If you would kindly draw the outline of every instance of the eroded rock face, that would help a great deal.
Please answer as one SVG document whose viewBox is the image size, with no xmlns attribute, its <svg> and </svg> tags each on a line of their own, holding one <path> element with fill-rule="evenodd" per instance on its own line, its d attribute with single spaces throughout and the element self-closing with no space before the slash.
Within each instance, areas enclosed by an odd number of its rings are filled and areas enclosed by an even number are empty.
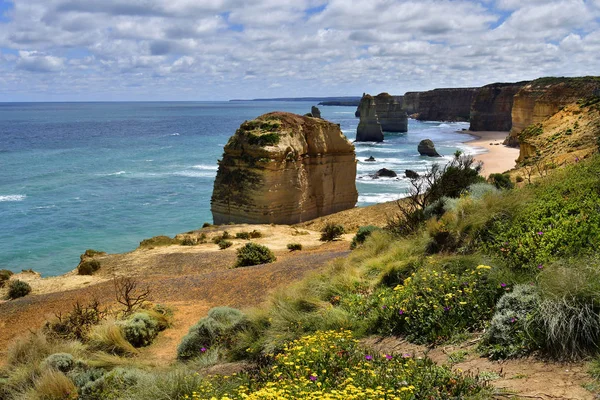
<svg viewBox="0 0 600 400">
<path fill-rule="evenodd" d="M 362 142 L 363 141 L 367 141 L 380 142 L 384 140 L 382 128 L 377 115 L 375 100 L 372 96 L 365 94 L 362 98 L 358 108 L 358 110 L 360 117 L 360 121 L 357 128 L 356 141 Z"/>
<path fill-rule="evenodd" d="M 519 145 L 519 134 L 526 128 L 533 124 L 539 124 L 558 112 L 563 107 L 580 99 L 592 96 L 600 87 L 600 77 L 581 77 L 577 78 L 539 78 L 522 87 L 514 97 L 512 112 L 512 128 L 505 144 L 515 147 Z"/>
<path fill-rule="evenodd" d="M 311 109 L 311 113 L 312 117 L 317 118 L 321 118 L 321 113 L 318 107 L 314 106 L 312 106 Z"/>
<path fill-rule="evenodd" d="M 355 184 L 356 172 L 356 161 L 354 147 L 342 133 L 338 125 L 323 120 L 287 113 L 275 112 L 263 115 L 254 120 L 244 122 L 225 146 L 223 158 L 220 162 L 211 200 L 211 209 L 215 224 L 236 223 L 264 223 L 293 224 L 354 207 L 357 201 L 358 195 Z"/>
<path fill-rule="evenodd" d="M 527 82 L 520 82 L 516 83 L 496 83 L 484 86 L 479 90 L 475 96 L 471 107 L 470 122 L 470 131 L 504 131 L 508 132 L 512 127 L 512 115 L 513 99 L 515 95 Z"/>
<path fill-rule="evenodd" d="M 421 92 L 408 92 L 403 96 L 404 108 L 408 115 L 410 115 L 419 120 L 426 121 L 468 121 L 470 117 L 471 104 L 479 88 L 444 88 Z"/>
<path fill-rule="evenodd" d="M 433 142 L 429 139 L 423 139 L 419 144 L 417 149 L 420 155 L 432 157 L 441 157 L 437 151 L 436 150 Z"/>
</svg>

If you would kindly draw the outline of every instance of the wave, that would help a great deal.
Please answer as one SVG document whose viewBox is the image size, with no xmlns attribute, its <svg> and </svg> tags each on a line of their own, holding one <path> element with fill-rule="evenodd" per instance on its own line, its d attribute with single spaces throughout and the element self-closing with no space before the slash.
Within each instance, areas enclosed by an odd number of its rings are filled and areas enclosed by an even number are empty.
<svg viewBox="0 0 600 400">
<path fill-rule="evenodd" d="M 117 172 L 105 174 L 102 175 L 104 176 L 116 176 L 126 174 L 126 171 L 117 171 Z"/>
<path fill-rule="evenodd" d="M 190 168 L 202 170 L 208 170 L 215 171 L 219 168 L 218 167 L 217 165 L 212 165 L 201 164 L 197 165 L 194 165 Z"/>
<path fill-rule="evenodd" d="M 18 194 L 16 195 L 0 195 L 0 202 L 10 202 L 23 201 L 28 196 L 24 195 Z"/>
<path fill-rule="evenodd" d="M 200 178 L 213 178 L 217 175 L 215 173 L 211 172 L 188 171 L 179 171 L 169 174 L 170 175 L 183 177 Z"/>
<path fill-rule="evenodd" d="M 173 133 L 169 135 L 167 136 L 180 136 L 180 133 Z"/>
<path fill-rule="evenodd" d="M 358 202 L 361 203 L 380 203 L 398 200 L 403 197 L 397 193 L 381 193 L 379 194 L 371 194 L 359 195 Z"/>
</svg>

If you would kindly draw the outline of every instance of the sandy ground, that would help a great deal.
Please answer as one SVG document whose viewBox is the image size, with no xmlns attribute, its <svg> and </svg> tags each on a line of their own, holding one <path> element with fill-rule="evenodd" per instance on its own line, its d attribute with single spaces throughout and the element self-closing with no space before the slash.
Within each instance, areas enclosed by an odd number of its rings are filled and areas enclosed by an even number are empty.
<svg viewBox="0 0 600 400">
<path fill-rule="evenodd" d="M 519 149 L 505 146 L 502 143 L 508 135 L 508 132 L 486 131 L 478 132 L 467 131 L 463 132 L 478 138 L 467 143 L 471 146 L 483 148 L 488 152 L 479 154 L 474 157 L 477 161 L 483 161 L 483 169 L 482 174 L 486 176 L 493 173 L 503 173 L 515 167 L 515 161 L 519 155 Z"/>
</svg>

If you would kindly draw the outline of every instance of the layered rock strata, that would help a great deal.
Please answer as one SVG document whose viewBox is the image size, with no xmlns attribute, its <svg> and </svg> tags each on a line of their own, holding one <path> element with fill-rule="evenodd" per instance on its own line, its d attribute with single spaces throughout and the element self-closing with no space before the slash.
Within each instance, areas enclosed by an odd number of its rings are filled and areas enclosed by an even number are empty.
<svg viewBox="0 0 600 400">
<path fill-rule="evenodd" d="M 519 134 L 526 128 L 532 125 L 541 123 L 551 116 L 555 114 L 566 105 L 591 96 L 600 88 L 600 77 L 580 77 L 576 78 L 539 78 L 522 87 L 514 97 L 512 112 L 512 126 L 510 134 L 504 143 L 514 147 L 519 145 Z"/>
<path fill-rule="evenodd" d="M 357 130 L 356 141 L 374 141 L 378 142 L 383 141 L 384 137 L 383 132 L 406 132 L 408 128 L 408 118 L 404 109 L 403 110 L 402 96 L 392 96 L 387 93 L 381 93 L 374 97 L 368 94 L 364 94 L 355 115 L 361 118 Z"/>
<path fill-rule="evenodd" d="M 355 183 L 356 175 L 356 161 L 354 147 L 341 132 L 339 125 L 319 119 L 280 112 L 276 112 L 263 115 L 254 120 L 244 122 L 225 146 L 223 158 L 220 162 L 211 200 L 211 209 L 215 224 L 236 223 L 262 223 L 293 224 L 354 207 L 358 197 Z"/>
<path fill-rule="evenodd" d="M 419 120 L 426 121 L 468 121 L 470 117 L 471 105 L 476 94 L 479 88 L 444 88 L 421 92 L 407 92 L 404 96 L 403 102 L 406 113 Z"/>
<path fill-rule="evenodd" d="M 510 131 L 512 127 L 512 115 L 513 99 L 515 95 L 527 82 L 520 82 L 516 83 L 495 83 L 481 87 L 474 98 L 471 106 L 470 121 L 470 131 Z"/>
</svg>

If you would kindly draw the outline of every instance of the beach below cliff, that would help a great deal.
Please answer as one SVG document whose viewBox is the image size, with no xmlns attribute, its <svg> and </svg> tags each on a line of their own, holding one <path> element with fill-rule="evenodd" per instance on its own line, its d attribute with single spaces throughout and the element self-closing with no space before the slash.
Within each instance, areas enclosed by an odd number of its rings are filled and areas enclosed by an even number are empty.
<svg viewBox="0 0 600 400">
<path fill-rule="evenodd" d="M 503 142 L 510 132 L 494 131 L 465 131 L 464 133 L 477 137 L 476 139 L 466 142 L 469 146 L 485 149 L 485 152 L 474 155 L 475 160 L 483 162 L 482 175 L 487 176 L 494 173 L 503 173 L 514 168 L 516 163 L 516 160 L 519 156 L 519 149 L 503 145 Z"/>
</svg>

